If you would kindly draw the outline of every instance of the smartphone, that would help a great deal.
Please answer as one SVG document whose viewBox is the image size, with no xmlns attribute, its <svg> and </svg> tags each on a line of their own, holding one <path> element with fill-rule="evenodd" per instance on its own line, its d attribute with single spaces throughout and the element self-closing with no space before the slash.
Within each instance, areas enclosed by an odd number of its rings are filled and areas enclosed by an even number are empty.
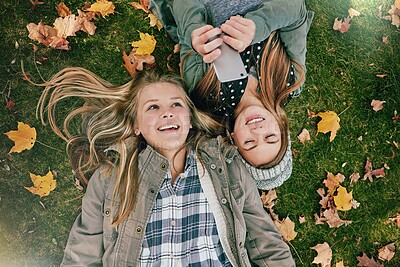
<svg viewBox="0 0 400 267">
<path fill-rule="evenodd" d="M 219 48 L 221 51 L 221 55 L 213 62 L 215 71 L 218 79 L 221 82 L 227 82 L 244 78 L 248 75 L 241 58 L 239 52 L 231 47 L 225 43 L 221 43 L 223 44 Z"/>
</svg>

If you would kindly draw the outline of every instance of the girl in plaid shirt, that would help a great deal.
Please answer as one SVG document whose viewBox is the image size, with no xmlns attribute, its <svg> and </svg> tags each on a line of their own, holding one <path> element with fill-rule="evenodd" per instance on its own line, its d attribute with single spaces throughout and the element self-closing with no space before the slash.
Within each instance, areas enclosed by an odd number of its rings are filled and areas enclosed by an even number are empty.
<svg viewBox="0 0 400 267">
<path fill-rule="evenodd" d="M 130 82 L 121 86 L 114 86 L 82 68 L 68 68 L 59 72 L 48 82 L 37 107 L 43 122 L 47 108 L 48 119 L 54 132 L 67 141 L 73 168 L 84 184 L 88 183 L 85 195 L 82 200 L 82 209 L 71 230 L 61 266 L 253 266 L 295 266 L 289 248 L 282 240 L 270 217 L 263 209 L 255 184 L 241 160 L 235 148 L 226 145 L 222 138 L 211 138 L 220 127 L 211 119 L 195 109 L 178 78 L 170 76 L 162 76 L 151 73 L 140 73 Z M 55 112 L 58 101 L 70 97 L 77 97 L 84 100 L 84 104 L 70 112 L 65 119 L 63 131 L 58 127 Z M 77 115 L 82 115 L 82 130 L 75 133 L 69 131 L 68 122 Z"/>
</svg>

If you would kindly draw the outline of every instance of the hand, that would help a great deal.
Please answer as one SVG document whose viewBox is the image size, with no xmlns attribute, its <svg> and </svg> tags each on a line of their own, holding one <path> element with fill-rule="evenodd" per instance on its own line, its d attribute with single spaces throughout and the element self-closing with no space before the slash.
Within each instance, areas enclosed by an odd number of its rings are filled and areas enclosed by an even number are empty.
<svg viewBox="0 0 400 267">
<path fill-rule="evenodd" d="M 233 16 L 222 25 L 221 26 L 222 31 L 226 34 L 223 37 L 223 41 L 230 46 L 240 52 L 244 51 L 251 43 L 254 38 L 256 29 L 256 25 L 252 20 L 244 18 L 240 16 Z"/>
<path fill-rule="evenodd" d="M 193 31 L 191 35 L 192 45 L 193 49 L 202 56 L 205 63 L 210 63 L 212 62 L 221 55 L 221 50 L 217 48 L 223 43 L 223 39 L 218 37 L 223 31 L 219 28 L 215 28 L 210 25 L 205 25 Z"/>
</svg>

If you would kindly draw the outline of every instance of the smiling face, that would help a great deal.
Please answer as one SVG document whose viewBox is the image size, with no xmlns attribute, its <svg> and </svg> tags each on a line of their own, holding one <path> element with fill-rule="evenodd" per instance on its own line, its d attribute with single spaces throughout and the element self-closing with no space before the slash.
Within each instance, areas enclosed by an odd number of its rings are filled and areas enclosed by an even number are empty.
<svg viewBox="0 0 400 267">
<path fill-rule="evenodd" d="M 182 91 L 175 84 L 164 82 L 144 86 L 139 93 L 138 101 L 137 120 L 135 123 L 135 132 L 137 135 L 141 133 L 149 145 L 162 155 L 169 159 L 185 144 L 191 125 L 189 109 Z"/>
<path fill-rule="evenodd" d="M 277 121 L 273 115 L 266 109 L 257 105 L 245 107 L 238 115 L 235 121 L 234 130 L 232 135 L 240 153 L 252 166 L 259 166 L 270 163 L 274 159 L 276 158 L 280 150 L 282 144 L 281 139 L 281 132 Z"/>
</svg>

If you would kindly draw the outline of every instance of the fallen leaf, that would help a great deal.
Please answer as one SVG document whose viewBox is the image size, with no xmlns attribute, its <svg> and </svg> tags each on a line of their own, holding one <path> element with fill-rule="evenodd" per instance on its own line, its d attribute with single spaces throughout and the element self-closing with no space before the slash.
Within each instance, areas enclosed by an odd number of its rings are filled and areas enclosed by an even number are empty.
<svg viewBox="0 0 400 267">
<path fill-rule="evenodd" d="M 342 261 L 336 263 L 335 266 L 336 267 L 345 267 L 343 259 Z"/>
<path fill-rule="evenodd" d="M 154 36 L 147 33 L 143 33 L 139 32 L 140 36 L 140 40 L 131 42 L 132 47 L 137 48 L 137 49 L 135 53 L 137 55 L 149 55 L 154 51 L 156 43 Z"/>
<path fill-rule="evenodd" d="M 370 259 L 363 251 L 363 255 L 362 256 L 358 256 L 356 257 L 359 262 L 358 262 L 357 266 L 374 267 L 384 267 L 380 263 L 376 261 L 372 258 Z"/>
<path fill-rule="evenodd" d="M 381 167 L 383 168 L 373 170 L 371 173 L 373 175 L 377 178 L 383 177 L 385 176 L 384 167 Z"/>
<path fill-rule="evenodd" d="M 350 24 L 351 18 L 349 17 L 345 18 L 344 17 L 344 21 L 340 20 L 337 19 L 339 18 L 335 18 L 333 28 L 335 30 L 341 31 L 339 32 L 344 33 L 348 31 L 351 25 Z"/>
<path fill-rule="evenodd" d="M 49 171 L 45 176 L 41 176 L 30 173 L 30 177 L 33 183 L 33 187 L 25 187 L 27 190 L 34 194 L 36 194 L 40 196 L 40 197 L 47 196 L 56 188 L 56 179 L 55 181 L 51 171 Z"/>
<path fill-rule="evenodd" d="M 322 118 L 322 119 L 318 124 L 318 132 L 327 133 L 327 132 L 331 132 L 330 137 L 330 142 L 332 142 L 336 136 L 337 131 L 340 129 L 340 119 L 336 113 L 332 111 L 327 111 L 325 112 L 319 112 L 319 113 L 315 115 L 318 116 Z"/>
<path fill-rule="evenodd" d="M 351 209 L 352 208 L 352 204 L 351 202 L 353 198 L 352 195 L 352 191 L 348 193 L 346 188 L 341 186 L 339 186 L 337 190 L 337 192 L 338 192 L 336 196 L 333 196 L 335 205 L 336 205 L 337 209 L 343 211 L 347 211 Z"/>
<path fill-rule="evenodd" d="M 14 152 L 19 153 L 25 149 L 30 150 L 34 145 L 36 141 L 36 130 L 35 128 L 23 123 L 24 122 L 18 122 L 18 129 L 16 132 L 15 130 L 5 133 L 15 144 L 11 149 L 9 152 L 10 153 Z"/>
<path fill-rule="evenodd" d="M 387 76 L 387 74 L 376 74 L 376 77 L 383 78 Z"/>
<path fill-rule="evenodd" d="M 62 18 L 57 18 L 54 23 L 54 27 L 57 31 L 57 36 L 62 38 L 66 38 L 70 36 L 76 36 L 76 34 L 75 33 L 81 29 L 81 21 L 79 17 L 77 17 L 73 14 Z"/>
<path fill-rule="evenodd" d="M 140 3 L 136 2 L 131 2 L 130 4 L 137 10 L 142 10 L 146 12 L 146 13 L 150 13 L 151 12 L 148 8 L 149 1 L 146 1 L 140 0 Z"/>
<path fill-rule="evenodd" d="M 6 108 L 11 111 L 14 106 L 15 106 L 15 102 L 11 99 L 10 99 L 7 101 Z"/>
<path fill-rule="evenodd" d="M 272 189 L 267 191 L 269 192 L 267 193 L 264 191 L 262 191 L 261 198 L 264 208 L 269 209 L 270 209 L 275 205 L 274 200 L 278 198 L 277 197 L 276 190 Z"/>
<path fill-rule="evenodd" d="M 44 2 L 36 0 L 30 0 L 31 4 L 32 4 L 32 8 L 30 9 L 34 10 L 38 5 L 40 5 L 44 4 Z"/>
<path fill-rule="evenodd" d="M 400 0 L 396 0 L 394 4 L 394 6 L 398 9 L 400 9 Z"/>
<path fill-rule="evenodd" d="M 329 172 L 327 172 L 327 179 L 326 179 L 323 181 L 324 185 L 328 188 L 330 196 L 331 194 L 332 196 L 334 192 L 340 185 L 344 180 L 345 178 L 345 176 L 340 173 L 338 173 L 335 175 Z"/>
<path fill-rule="evenodd" d="M 299 220 L 299 223 L 302 224 L 306 222 L 306 219 L 304 215 L 301 215 L 298 220 Z"/>
<path fill-rule="evenodd" d="M 328 243 L 326 242 L 325 242 L 321 244 L 317 244 L 316 246 L 310 248 L 316 250 L 318 254 L 317 255 L 314 259 L 312 263 L 319 264 L 321 264 L 322 267 L 328 267 L 331 265 L 332 255 L 332 251 Z"/>
<path fill-rule="evenodd" d="M 351 174 L 349 178 L 350 178 L 350 183 L 354 183 L 358 182 L 359 178 L 360 178 L 360 174 L 358 172 L 354 172 L 356 173 Z"/>
<path fill-rule="evenodd" d="M 151 68 L 155 66 L 155 60 L 154 56 L 150 55 L 138 55 L 135 53 L 136 49 L 137 48 L 133 48 L 133 49 L 129 55 L 129 57 L 124 51 L 123 54 L 124 66 L 133 78 L 136 74 L 137 70 L 141 71 L 143 70 L 145 65 Z"/>
<path fill-rule="evenodd" d="M 378 259 L 383 260 L 389 261 L 394 257 L 395 251 L 395 245 L 394 243 L 390 243 L 383 247 L 378 250 Z"/>
<path fill-rule="evenodd" d="M 348 13 L 349 13 L 349 17 L 352 18 L 356 16 L 359 16 L 360 14 L 361 13 L 356 10 L 352 8 L 349 8 Z"/>
<path fill-rule="evenodd" d="M 302 144 L 306 143 L 304 142 L 307 141 L 312 140 L 310 139 L 310 135 L 307 129 L 303 128 L 302 131 L 297 137 Z"/>
<path fill-rule="evenodd" d="M 398 212 L 395 217 L 392 217 L 388 219 L 385 223 L 395 222 L 398 227 L 400 228 L 400 215 Z"/>
<path fill-rule="evenodd" d="M 149 14 L 147 18 L 151 19 L 150 20 L 150 27 L 158 27 L 156 28 L 160 31 L 163 27 L 163 25 L 159 19 L 153 14 Z"/>
<path fill-rule="evenodd" d="M 331 207 L 323 212 L 323 215 L 325 218 L 326 223 L 328 224 L 330 228 L 336 228 L 341 226 L 344 225 L 346 226 L 352 223 L 352 221 L 346 220 L 342 220 L 339 216 L 336 209 Z"/>
<path fill-rule="evenodd" d="M 65 50 L 69 50 L 69 45 L 68 47 L 69 42 L 64 38 L 57 36 L 57 29 L 47 25 L 44 25 L 41 20 L 37 25 L 33 23 L 28 24 L 26 27 L 27 28 L 29 32 L 29 36 L 28 37 L 33 40 L 37 41 L 43 44 L 48 47 L 51 47 L 55 49 Z"/>
<path fill-rule="evenodd" d="M 384 177 L 385 175 L 384 168 L 382 168 L 374 170 L 372 168 L 372 162 L 371 162 L 369 157 L 367 157 L 366 164 L 364 168 L 365 168 L 365 172 L 364 175 L 363 180 L 365 180 L 368 178 L 370 182 L 373 182 L 373 175 L 377 178 Z"/>
<path fill-rule="evenodd" d="M 399 147 L 398 142 L 394 141 L 393 140 L 393 144 L 398 150 Z"/>
<path fill-rule="evenodd" d="M 324 224 L 324 223 L 326 220 L 326 218 L 318 216 L 317 212 L 316 214 L 315 212 L 314 217 L 316 221 L 315 224 L 317 225 Z"/>
<path fill-rule="evenodd" d="M 91 7 L 86 10 L 90 11 L 94 11 L 92 12 L 100 13 L 103 18 L 105 18 L 107 15 L 114 14 L 115 6 L 113 3 L 106 0 L 98 0 L 98 1 L 90 6 Z"/>
<path fill-rule="evenodd" d="M 389 43 L 388 38 L 388 36 L 383 36 L 382 39 L 382 43 L 387 44 Z"/>
<path fill-rule="evenodd" d="M 297 232 L 294 231 L 295 226 L 294 222 L 291 221 L 289 217 L 288 217 L 281 221 L 274 221 L 275 224 L 280 233 L 285 241 L 288 242 L 292 240 L 297 236 Z"/>
<path fill-rule="evenodd" d="M 89 34 L 89 35 L 93 35 L 94 34 L 97 27 L 95 25 L 92 21 L 93 20 L 95 15 L 94 14 L 93 12 L 83 12 L 80 10 L 78 10 L 78 16 L 81 20 L 81 26 L 80 30 L 81 30 Z"/>
<path fill-rule="evenodd" d="M 72 14 L 72 13 L 68 7 L 63 3 L 65 2 L 61 2 L 57 5 L 56 10 L 57 11 L 59 16 L 62 17 L 66 17 Z"/>
<path fill-rule="evenodd" d="M 372 109 L 377 112 L 378 111 L 382 109 L 383 107 L 383 103 L 386 103 L 386 101 L 374 100 L 373 99 L 370 105 L 374 108 Z"/>
<path fill-rule="evenodd" d="M 319 203 L 323 209 L 329 208 L 328 207 L 328 202 L 330 198 L 330 195 L 329 194 L 325 196 L 325 192 L 324 188 L 320 188 L 316 190 L 317 192 L 321 197 L 322 198 L 319 202 Z"/>
</svg>

